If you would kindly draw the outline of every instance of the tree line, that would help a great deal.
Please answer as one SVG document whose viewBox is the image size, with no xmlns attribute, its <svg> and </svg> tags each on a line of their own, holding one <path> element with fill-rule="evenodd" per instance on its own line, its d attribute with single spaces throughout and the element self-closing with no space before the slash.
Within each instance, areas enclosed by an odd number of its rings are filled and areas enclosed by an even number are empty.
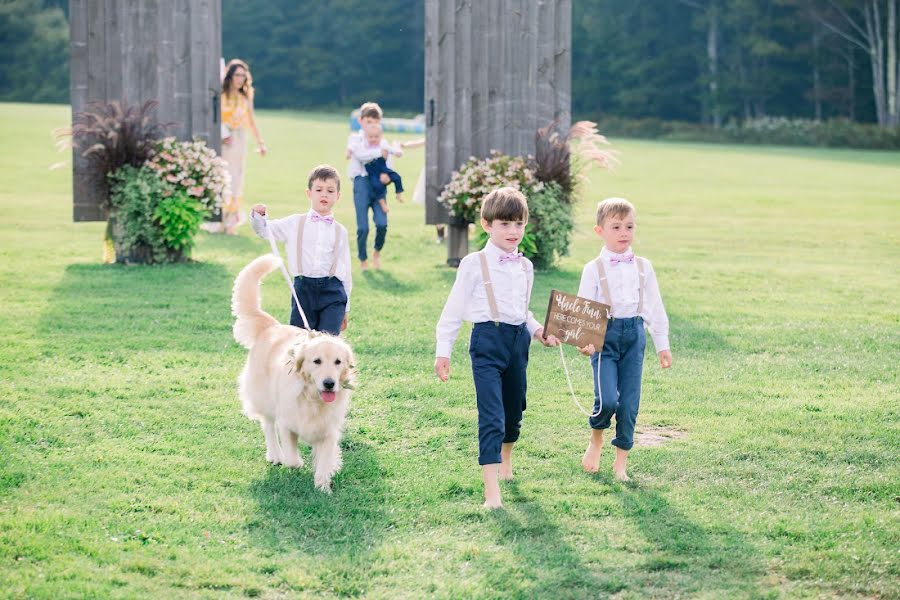
<svg viewBox="0 0 900 600">
<path fill-rule="evenodd" d="M 900 63 L 897 59 L 899 0 L 586 0 L 572 0 L 572 112 L 578 117 L 650 118 L 706 124 L 715 128 L 729 122 L 776 115 L 820 120 L 838 117 L 895 128 L 900 124 Z M 424 102 L 424 4 L 422 0 L 383 0 L 374 4 L 363 0 L 222 0 L 224 57 L 241 57 L 250 64 L 258 91 L 257 104 L 261 108 L 344 109 L 374 98 L 393 111 L 420 112 Z M 0 101 L 68 102 L 68 2 L 64 0 L 0 0 L 0 37 L 8 58 L 0 67 Z"/>
</svg>

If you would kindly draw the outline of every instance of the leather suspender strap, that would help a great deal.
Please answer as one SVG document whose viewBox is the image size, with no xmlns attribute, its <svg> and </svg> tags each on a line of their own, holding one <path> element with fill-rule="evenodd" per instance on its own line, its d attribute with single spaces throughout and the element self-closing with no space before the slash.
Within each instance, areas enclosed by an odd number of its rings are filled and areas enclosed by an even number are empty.
<svg viewBox="0 0 900 600">
<path fill-rule="evenodd" d="M 645 279 L 645 268 L 644 259 L 635 256 L 639 275 L 639 301 L 637 309 L 637 316 L 640 316 L 642 312 L 644 295 Z"/>
<path fill-rule="evenodd" d="M 528 272 L 525 263 L 524 259 L 519 259 L 522 264 L 522 268 L 526 278 L 526 287 L 525 308 L 525 312 L 524 316 L 526 325 L 528 322 L 528 317 L 530 297 L 532 289 L 532 282 L 529 282 L 528 277 Z"/>
<path fill-rule="evenodd" d="M 613 310 L 613 304 L 604 267 L 602 262 L 602 258 L 598 257 L 595 261 L 596 266 L 599 278 L 600 287 L 606 301 L 610 307 L 610 314 Z"/>
<path fill-rule="evenodd" d="M 302 253 L 303 247 L 303 235 L 305 222 L 308 215 L 304 214 L 299 217 L 297 235 L 297 270 L 299 275 L 303 275 Z M 329 272 L 329 276 L 334 276 L 337 268 L 339 255 L 338 250 L 340 249 L 342 237 L 335 223 L 335 238 L 333 252 L 333 261 Z"/>
<path fill-rule="evenodd" d="M 300 216 L 298 223 L 297 238 L 297 245 L 296 258 L 298 275 L 302 276 L 303 274 L 302 256 L 303 244 L 303 234 L 306 217 L 306 213 Z"/>
<path fill-rule="evenodd" d="M 646 276 L 644 259 L 639 257 L 635 257 L 637 267 L 639 276 L 639 300 L 637 310 L 637 316 L 640 316 L 643 308 L 643 303 L 645 283 Z M 599 277 L 599 281 L 601 289 L 607 302 L 610 306 L 610 312 L 612 312 L 612 300 L 604 267 L 602 263 L 602 258 L 598 257 L 595 261 L 596 266 Z"/>
<path fill-rule="evenodd" d="M 335 235 L 335 239 L 333 251 L 333 261 L 329 272 L 329 276 L 333 277 L 335 275 L 338 263 L 339 251 L 341 244 L 342 236 L 340 235 L 340 231 L 336 223 L 334 225 L 335 230 L 334 235 Z"/>
<path fill-rule="evenodd" d="M 499 324 L 499 312 L 497 306 L 496 299 L 492 287 L 487 260 L 485 253 L 482 250 L 479 254 L 481 265 L 482 275 L 486 293 L 492 318 L 494 322 Z"/>
</svg>

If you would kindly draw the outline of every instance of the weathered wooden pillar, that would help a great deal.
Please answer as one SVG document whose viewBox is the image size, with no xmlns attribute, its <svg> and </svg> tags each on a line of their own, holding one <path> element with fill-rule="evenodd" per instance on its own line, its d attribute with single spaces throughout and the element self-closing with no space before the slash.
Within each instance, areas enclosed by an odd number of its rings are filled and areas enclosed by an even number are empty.
<svg viewBox="0 0 900 600">
<path fill-rule="evenodd" d="M 426 224 L 448 223 L 447 210 L 437 202 L 437 197 L 452 175 L 470 156 L 485 157 L 494 149 L 510 155 L 534 155 L 535 131 L 554 120 L 567 130 L 571 121 L 571 0 L 425 0 L 425 70 L 426 160 Z M 455 266 L 468 251 L 466 225 L 451 222 L 448 233 L 448 264 Z"/>
<path fill-rule="evenodd" d="M 220 89 L 219 64 L 221 53 L 221 0 L 70 0 L 70 87 L 72 112 L 81 111 L 91 101 L 117 101 L 125 105 L 138 105 L 150 100 L 158 100 L 157 117 L 159 121 L 176 123 L 170 133 L 181 139 L 201 138 L 218 151 L 220 147 L 220 121 L 218 95 Z M 94 189 L 85 175 L 86 161 L 73 152 L 73 216 L 75 221 L 94 221 L 107 219 L 101 208 L 103 190 Z"/>
</svg>

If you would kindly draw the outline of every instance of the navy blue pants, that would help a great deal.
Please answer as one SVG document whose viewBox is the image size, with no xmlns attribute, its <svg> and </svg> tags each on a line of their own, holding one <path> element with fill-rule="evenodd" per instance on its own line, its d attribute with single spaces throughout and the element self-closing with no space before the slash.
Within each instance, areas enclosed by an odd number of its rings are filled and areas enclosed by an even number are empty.
<svg viewBox="0 0 900 600">
<path fill-rule="evenodd" d="M 391 181 L 395 186 L 395 193 L 400 193 L 404 192 L 401 176 L 395 171 L 387 167 L 386 160 L 382 157 L 366 163 L 365 168 L 372 188 L 375 201 L 386 198 L 387 190 L 386 184 L 382 183 L 380 179 L 380 174 L 387 174 Z"/>
<path fill-rule="evenodd" d="M 309 323 L 311 329 L 339 336 L 341 326 L 345 313 L 348 299 L 341 280 L 336 277 L 328 277 L 316 278 L 297 276 L 294 280 L 294 289 Z M 302 319 L 293 299 L 291 297 L 291 311 L 290 324 L 299 327 L 304 327 Z"/>
<path fill-rule="evenodd" d="M 602 353 L 595 353 L 591 358 L 594 380 L 595 403 L 592 413 L 600 415 L 589 418 L 589 425 L 594 429 L 606 429 L 610 427 L 612 415 L 616 416 L 616 437 L 611 441 L 612 445 L 627 451 L 633 447 L 633 437 L 640 401 L 642 370 L 646 337 L 641 316 L 621 319 L 611 319 L 608 323 Z M 600 361 L 599 390 L 597 369 L 599 356 Z"/>
<path fill-rule="evenodd" d="M 474 325 L 471 336 L 469 349 L 476 393 L 478 415 L 479 465 L 501 463 L 501 444 L 518 441 L 523 412 L 526 407 L 527 380 L 526 375 L 530 342 L 530 337 L 525 325 L 511 325 L 503 323 L 481 322 Z"/>
<path fill-rule="evenodd" d="M 360 175 L 353 178 L 353 196 L 356 213 L 358 257 L 361 262 L 367 260 L 367 251 L 366 247 L 369 231 L 369 209 L 371 208 L 376 231 L 374 249 L 379 252 L 384 246 L 387 229 L 387 217 L 380 205 L 375 199 L 369 177 Z"/>
</svg>

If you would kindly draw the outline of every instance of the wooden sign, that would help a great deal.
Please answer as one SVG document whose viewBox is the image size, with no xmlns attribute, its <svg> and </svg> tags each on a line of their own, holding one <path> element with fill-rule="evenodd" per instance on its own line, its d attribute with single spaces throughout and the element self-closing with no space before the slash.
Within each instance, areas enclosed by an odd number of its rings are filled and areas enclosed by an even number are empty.
<svg viewBox="0 0 900 600">
<path fill-rule="evenodd" d="M 573 345 L 580 348 L 592 343 L 598 353 L 602 350 L 609 317 L 610 307 L 605 304 L 552 289 L 544 327 L 544 336 L 555 335 L 561 342 Z"/>
</svg>

